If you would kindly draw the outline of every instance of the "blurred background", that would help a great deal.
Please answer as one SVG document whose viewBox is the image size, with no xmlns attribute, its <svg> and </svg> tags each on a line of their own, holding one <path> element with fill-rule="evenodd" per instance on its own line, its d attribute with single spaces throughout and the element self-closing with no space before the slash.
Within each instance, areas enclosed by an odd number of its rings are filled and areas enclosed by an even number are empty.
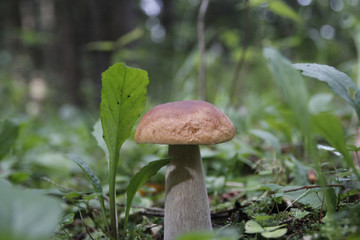
<svg viewBox="0 0 360 240">
<path fill-rule="evenodd" d="M 274 78 L 263 52 L 266 47 L 273 47 L 293 63 L 305 62 L 330 65 L 347 74 L 360 87 L 360 0 L 101 0 L 0 0 L 0 178 L 29 188 L 60 189 L 65 199 L 90 206 L 87 200 L 78 198 L 86 191 L 91 193 L 91 186 L 79 167 L 64 154 L 73 153 L 85 160 L 99 177 L 107 195 L 107 159 L 97 141 L 103 137 L 99 120 L 101 73 L 115 63 L 122 62 L 129 66 L 147 70 L 150 81 L 144 113 L 155 105 L 166 102 L 190 99 L 204 99 L 222 109 L 232 120 L 237 130 L 237 135 L 232 141 L 214 146 L 205 146 L 201 149 L 212 210 L 234 206 L 234 201 L 261 198 L 265 183 L 280 186 L 314 184 L 307 174 L 313 172 L 316 160 L 320 163 L 329 183 L 347 182 L 352 172 L 344 167 L 344 160 L 310 126 L 307 117 L 326 112 L 320 122 L 326 126 L 325 130 L 346 150 L 345 142 L 352 144 L 352 151 L 358 153 L 360 140 L 357 121 L 352 107 L 328 89 L 325 83 L 307 78 L 293 86 L 282 87 Z M 167 146 L 134 143 L 132 137 L 122 145 L 117 175 L 118 203 L 124 203 L 126 187 L 132 176 L 150 161 L 167 157 Z M 163 206 L 164 172 L 163 168 L 150 182 L 159 188 L 144 186 L 140 195 L 135 195 L 134 206 Z M 354 228 L 337 224 L 341 230 L 331 225 L 326 230 L 333 239 L 343 239 L 336 236 L 346 229 L 359 232 L 358 214 L 348 221 L 341 212 L 336 220 L 352 223 Z M 309 157 L 304 141 L 309 131 L 323 147 L 317 146 L 319 154 L 313 158 Z M 309 111 L 303 118 L 293 110 L 282 94 L 281 90 L 303 99 L 291 99 Z M 75 230 L 69 224 L 73 237 L 85 233 L 81 224 L 75 224 Z M 316 202 L 317 210 L 323 209 L 318 196 L 314 193 L 310 202 Z M 78 209 L 68 203 L 66 213 L 77 213 Z M 267 184 L 266 191 L 274 191 Z M 355 211 L 348 209 L 349 216 Z M 358 154 L 355 162 L 359 165 Z M 229 192 L 237 197 L 229 197 Z M 61 239 L 70 239 L 64 235 Z M 264 207 L 264 214 L 269 211 Z"/>
<path fill-rule="evenodd" d="M 141 68 L 148 71 L 150 80 L 148 93 L 149 101 L 162 102 L 194 98 L 204 98 L 211 102 L 239 106 L 250 93 L 258 95 L 271 94 L 273 82 L 270 78 L 262 53 L 263 46 L 274 46 L 293 62 L 315 62 L 331 65 L 348 74 L 355 80 L 359 70 L 357 53 L 360 45 L 359 0 L 278 0 L 274 1 L 262 0 L 211 0 L 203 14 L 203 18 L 199 17 L 200 0 L 139 0 L 135 1 L 123 0 L 1 0 L 0 6 L 0 93 L 1 97 L 0 112 L 3 117 L 21 113 L 36 115 L 59 109 L 63 106 L 75 106 L 97 116 L 100 99 L 101 73 L 115 62 L 124 62 L 129 66 Z M 201 52 L 199 46 L 202 38 L 205 45 L 206 73 L 204 79 L 205 84 L 199 84 L 199 69 L 201 65 Z M 204 31 L 198 30 L 199 23 L 204 25 Z"/>
<path fill-rule="evenodd" d="M 65 153 L 74 153 L 81 156 L 93 166 L 102 179 L 106 179 L 106 158 L 95 139 L 102 137 L 100 125 L 93 125 L 98 121 L 101 85 L 101 73 L 114 63 L 123 62 L 129 66 L 147 70 L 150 79 L 145 112 L 156 104 L 187 99 L 205 99 L 222 109 L 235 124 L 239 136 L 232 143 L 219 145 L 216 149 L 204 148 L 204 158 L 224 159 L 224 161 L 209 161 L 206 167 L 210 176 L 234 178 L 253 173 L 257 167 L 254 163 L 268 154 L 271 163 L 273 151 L 257 151 L 267 147 L 251 130 L 260 128 L 268 134 L 259 134 L 271 142 L 274 138 L 276 143 L 298 145 L 302 137 L 281 94 L 280 89 L 269 70 L 262 50 L 266 47 L 274 47 L 292 62 L 314 62 L 333 66 L 349 75 L 355 82 L 359 83 L 360 61 L 360 0 L 211 0 L 140 0 L 136 1 L 114 0 L 0 0 L 0 120 L 9 119 L 16 124 L 16 142 L 9 155 L 0 163 L 0 175 L 29 186 L 50 186 L 40 179 L 45 175 L 77 189 L 78 182 L 64 176 L 77 176 L 79 169 L 73 162 L 65 157 Z M 352 107 L 335 97 L 323 82 L 305 79 L 311 97 L 309 108 L 315 111 L 330 111 L 342 118 L 347 126 L 354 126 Z M 122 150 L 122 158 L 118 171 L 124 183 L 142 166 L 151 160 L 166 156 L 166 146 L 137 145 L 132 141 L 127 141 Z M 353 129 L 348 127 L 349 135 Z"/>
</svg>

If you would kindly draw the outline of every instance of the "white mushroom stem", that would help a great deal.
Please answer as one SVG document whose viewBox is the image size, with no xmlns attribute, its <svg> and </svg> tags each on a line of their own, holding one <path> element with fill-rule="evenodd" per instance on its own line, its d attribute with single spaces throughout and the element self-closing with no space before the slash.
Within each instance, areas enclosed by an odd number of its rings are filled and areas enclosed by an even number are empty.
<svg viewBox="0 0 360 240">
<path fill-rule="evenodd" d="M 169 145 L 169 156 L 172 158 L 166 169 L 166 177 L 165 188 L 166 192 L 164 224 L 164 240 L 173 240 L 177 236 L 185 232 L 199 230 L 212 230 L 209 203 L 205 181 L 205 177 L 202 162 L 198 145 Z"/>
</svg>

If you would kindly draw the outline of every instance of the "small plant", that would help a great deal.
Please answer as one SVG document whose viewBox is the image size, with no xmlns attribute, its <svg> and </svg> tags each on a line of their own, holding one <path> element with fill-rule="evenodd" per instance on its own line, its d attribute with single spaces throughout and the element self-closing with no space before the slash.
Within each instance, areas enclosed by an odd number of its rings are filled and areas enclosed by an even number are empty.
<svg viewBox="0 0 360 240">
<path fill-rule="evenodd" d="M 115 240 L 119 238 L 118 225 L 118 213 L 116 205 L 116 172 L 120 159 L 120 150 L 123 143 L 130 135 L 133 127 L 141 112 L 145 105 L 146 99 L 147 86 L 149 82 L 146 72 L 142 70 L 128 67 L 123 64 L 115 64 L 102 74 L 102 89 L 101 94 L 100 117 L 104 144 L 98 139 L 99 145 L 107 145 L 103 149 L 106 153 L 108 161 L 109 185 L 109 206 L 110 224 L 108 223 L 105 206 L 102 187 L 100 181 L 96 175 L 90 168 L 87 163 L 76 156 L 72 155 L 67 156 L 77 163 L 84 172 L 90 181 L 96 194 L 97 194 L 103 216 L 105 220 L 106 229 L 110 237 Z M 124 235 L 126 235 L 126 229 L 131 202 L 138 188 L 149 178 L 157 173 L 159 169 L 168 163 L 167 159 L 162 160 L 153 161 L 141 169 L 133 178 L 130 182 L 126 190 L 127 198 L 124 226 Z"/>
<path fill-rule="evenodd" d="M 109 192 L 110 206 L 111 234 L 112 238 L 117 239 L 118 219 L 117 219 L 115 182 L 116 178 L 116 171 L 119 161 L 119 152 L 122 145 L 126 139 L 130 136 L 131 130 L 145 105 L 146 99 L 146 88 L 149 82 L 146 71 L 127 67 L 123 64 L 116 64 L 103 73 L 102 78 L 101 104 L 100 107 L 100 116 L 103 132 L 103 138 L 106 144 L 108 151 Z"/>
</svg>

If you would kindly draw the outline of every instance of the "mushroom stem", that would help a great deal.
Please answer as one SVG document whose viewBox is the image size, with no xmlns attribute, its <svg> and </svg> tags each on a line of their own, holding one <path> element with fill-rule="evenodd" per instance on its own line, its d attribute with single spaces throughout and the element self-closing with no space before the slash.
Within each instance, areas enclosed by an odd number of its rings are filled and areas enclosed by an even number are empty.
<svg viewBox="0 0 360 240">
<path fill-rule="evenodd" d="M 177 236 L 185 232 L 197 230 L 212 230 L 209 203 L 205 181 L 205 177 L 202 162 L 198 145 L 169 145 L 169 156 L 172 158 L 166 169 L 166 183 L 165 187 L 166 193 L 164 224 L 164 240 L 173 240 Z"/>
</svg>

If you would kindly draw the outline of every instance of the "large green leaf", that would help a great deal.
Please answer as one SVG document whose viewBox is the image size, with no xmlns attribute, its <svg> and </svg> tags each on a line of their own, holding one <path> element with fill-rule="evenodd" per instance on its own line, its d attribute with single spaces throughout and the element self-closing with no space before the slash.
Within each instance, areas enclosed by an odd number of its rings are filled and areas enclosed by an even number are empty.
<svg viewBox="0 0 360 240">
<path fill-rule="evenodd" d="M 0 228 L 0 239 L 13 240 L 19 240 L 23 239 L 30 240 L 46 240 L 51 238 L 57 226 L 62 211 L 60 206 L 60 202 L 53 198 L 47 196 L 41 195 L 37 192 L 28 189 L 24 189 L 10 185 L 8 182 L 0 179 Z"/>
<path fill-rule="evenodd" d="M 0 122 L 0 160 L 6 155 L 7 155 L 16 140 L 18 135 L 19 125 L 9 120 L 4 120 Z"/>
<path fill-rule="evenodd" d="M 357 114 L 358 118 L 360 118 L 360 90 L 351 79 L 351 78 L 344 73 L 339 71 L 333 67 L 325 65 L 317 64 L 301 63 L 292 65 L 297 69 L 301 70 L 303 75 L 317 79 L 326 82 L 332 91 L 339 96 L 349 103 L 355 110 Z"/>
<path fill-rule="evenodd" d="M 129 213 L 132 201 L 137 191 L 148 179 L 156 174 L 161 168 L 169 163 L 170 159 L 161 159 L 159 160 L 153 161 L 148 164 L 142 168 L 141 168 L 139 172 L 133 176 L 126 190 L 127 200 L 126 206 L 125 219 L 124 227 L 126 230 L 127 220 L 128 222 Z"/>
<path fill-rule="evenodd" d="M 100 109 L 101 121 L 103 132 L 103 137 L 109 152 L 110 164 L 111 166 L 113 160 L 116 164 L 118 161 L 117 157 L 120 149 L 124 141 L 130 136 L 131 130 L 145 105 L 146 99 L 147 86 L 149 82 L 146 71 L 125 66 L 124 64 L 119 63 L 112 66 L 102 74 L 102 79 L 101 102 Z"/>
</svg>

